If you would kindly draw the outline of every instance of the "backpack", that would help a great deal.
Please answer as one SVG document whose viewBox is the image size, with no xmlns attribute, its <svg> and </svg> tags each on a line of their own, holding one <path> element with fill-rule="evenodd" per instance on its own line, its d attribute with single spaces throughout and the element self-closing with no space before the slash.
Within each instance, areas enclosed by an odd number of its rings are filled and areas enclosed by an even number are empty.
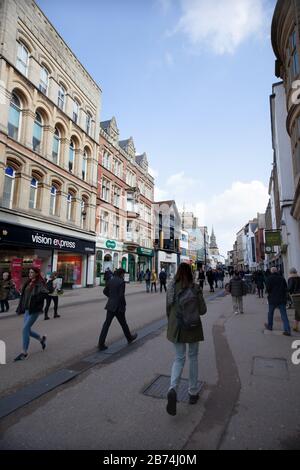
<svg viewBox="0 0 300 470">
<path fill-rule="evenodd" d="M 55 290 L 53 284 L 53 280 L 49 280 L 46 285 L 46 287 L 48 291 L 49 294 L 52 294 L 54 291 Z"/>
<path fill-rule="evenodd" d="M 145 275 L 145 279 L 146 281 L 150 281 L 151 277 L 151 273 L 149 272 L 148 271 Z"/>
<path fill-rule="evenodd" d="M 192 287 L 189 287 L 181 291 L 180 291 L 176 297 L 176 311 L 177 323 L 179 328 L 185 330 L 192 330 L 197 327 L 201 325 L 200 312 L 200 308 L 198 295 Z"/>
</svg>

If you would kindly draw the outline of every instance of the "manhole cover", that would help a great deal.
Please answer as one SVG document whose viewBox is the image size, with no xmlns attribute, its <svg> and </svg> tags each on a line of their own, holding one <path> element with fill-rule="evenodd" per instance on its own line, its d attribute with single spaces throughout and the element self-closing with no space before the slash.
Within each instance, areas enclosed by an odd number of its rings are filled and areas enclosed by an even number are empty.
<svg viewBox="0 0 300 470">
<path fill-rule="evenodd" d="M 288 379 L 289 377 L 288 368 L 286 359 L 272 358 L 254 357 L 252 374 L 256 376 L 265 376 L 283 379 Z"/>
<path fill-rule="evenodd" d="M 159 375 L 150 385 L 148 385 L 143 392 L 144 395 L 156 398 L 166 399 L 167 395 L 170 385 L 170 376 Z M 188 403 L 189 399 L 188 390 L 189 381 L 186 379 L 181 379 L 177 391 L 177 402 L 183 402 Z M 198 392 L 200 393 L 205 383 L 200 381 L 198 383 Z"/>
</svg>

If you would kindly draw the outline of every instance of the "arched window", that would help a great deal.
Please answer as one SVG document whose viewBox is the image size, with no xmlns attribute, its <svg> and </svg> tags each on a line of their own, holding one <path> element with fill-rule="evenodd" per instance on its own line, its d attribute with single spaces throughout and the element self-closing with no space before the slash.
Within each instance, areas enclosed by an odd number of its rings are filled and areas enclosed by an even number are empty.
<svg viewBox="0 0 300 470">
<path fill-rule="evenodd" d="M 87 214 L 87 207 L 88 203 L 87 199 L 83 197 L 81 201 L 81 228 L 85 229 L 86 228 Z"/>
<path fill-rule="evenodd" d="M 66 90 L 65 90 L 64 86 L 60 84 L 58 94 L 58 107 L 63 111 L 64 111 L 65 103 Z"/>
<path fill-rule="evenodd" d="M 69 152 L 69 170 L 72 174 L 74 170 L 75 158 L 75 146 L 73 140 L 70 141 Z"/>
<path fill-rule="evenodd" d="M 38 181 L 36 178 L 32 178 L 31 183 L 30 189 L 30 193 L 29 208 L 32 209 L 36 209 L 37 207 L 37 201 L 38 185 Z"/>
<path fill-rule="evenodd" d="M 8 136 L 16 140 L 19 140 L 20 129 L 21 119 L 21 102 L 17 95 L 13 93 L 11 98 L 9 114 L 8 125 Z"/>
<path fill-rule="evenodd" d="M 28 70 L 29 54 L 28 50 L 23 43 L 19 42 L 18 45 L 16 66 L 19 71 L 26 76 L 27 76 Z"/>
<path fill-rule="evenodd" d="M 79 113 L 79 108 L 80 106 L 77 100 L 75 99 L 73 103 L 73 120 L 76 124 L 78 123 Z"/>
<path fill-rule="evenodd" d="M 52 158 L 54 163 L 58 165 L 59 163 L 60 152 L 61 136 L 59 131 L 56 127 L 55 130 L 53 138 L 53 139 Z"/>
<path fill-rule="evenodd" d="M 75 201 L 76 203 L 75 194 L 71 191 L 69 191 L 67 198 L 67 220 L 70 221 L 74 221 L 75 217 Z"/>
<path fill-rule="evenodd" d="M 42 131 L 43 127 L 42 119 L 41 115 L 37 112 L 36 112 L 34 124 L 33 137 L 32 146 L 33 144 L 33 150 L 36 152 L 41 152 Z"/>
<path fill-rule="evenodd" d="M 87 173 L 87 168 L 88 154 L 86 150 L 84 150 L 83 158 L 82 163 L 82 177 L 83 181 L 86 181 Z"/>
<path fill-rule="evenodd" d="M 57 211 L 57 190 L 56 186 L 52 185 L 50 195 L 50 215 L 56 215 Z"/>
<path fill-rule="evenodd" d="M 9 166 L 5 168 L 5 174 L 4 187 L 2 203 L 3 207 L 5 207 L 11 209 L 13 204 L 14 191 L 15 181 L 15 172 L 13 168 Z"/>
<path fill-rule="evenodd" d="M 39 90 L 46 95 L 47 95 L 48 88 L 49 82 L 49 73 L 46 67 L 42 66 L 41 69 L 40 75 L 40 79 Z"/>
<path fill-rule="evenodd" d="M 87 112 L 86 123 L 86 132 L 89 136 L 91 132 L 92 120 L 92 116 L 88 113 Z"/>
</svg>

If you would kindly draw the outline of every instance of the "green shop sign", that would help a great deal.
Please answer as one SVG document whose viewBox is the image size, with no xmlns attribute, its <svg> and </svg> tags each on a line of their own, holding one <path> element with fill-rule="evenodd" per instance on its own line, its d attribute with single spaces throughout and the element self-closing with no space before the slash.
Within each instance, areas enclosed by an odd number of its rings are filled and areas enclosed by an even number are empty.
<svg viewBox="0 0 300 470">
<path fill-rule="evenodd" d="M 152 249 L 143 248 L 139 247 L 138 249 L 137 247 L 137 253 L 140 255 L 152 257 L 154 256 L 154 253 Z"/>
<path fill-rule="evenodd" d="M 275 231 L 265 231 L 265 243 L 266 247 L 270 247 L 281 246 L 282 242 L 281 231 L 277 231 L 279 230 Z"/>
<path fill-rule="evenodd" d="M 116 243 L 115 241 L 107 240 L 106 243 L 106 247 L 109 249 L 115 249 L 116 247 Z"/>
</svg>

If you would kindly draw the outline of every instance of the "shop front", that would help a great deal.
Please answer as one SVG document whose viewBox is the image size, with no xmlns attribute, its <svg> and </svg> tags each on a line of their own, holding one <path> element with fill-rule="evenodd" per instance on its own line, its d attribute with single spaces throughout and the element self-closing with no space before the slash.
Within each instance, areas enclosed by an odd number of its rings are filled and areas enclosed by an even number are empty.
<svg viewBox="0 0 300 470">
<path fill-rule="evenodd" d="M 103 277 L 105 272 L 108 268 L 113 272 L 122 266 L 122 259 L 123 243 L 113 240 L 105 239 L 97 236 L 96 247 L 96 285 L 104 285 L 104 281 Z"/>
<path fill-rule="evenodd" d="M 21 287 L 28 275 L 28 271 L 32 266 L 40 269 L 44 277 L 48 276 L 54 271 L 58 271 L 63 280 L 63 284 L 64 288 L 74 288 L 92 286 L 94 282 L 95 241 L 81 239 L 42 230 L 40 231 L 28 227 L 0 222 L 0 273 L 7 271 L 11 272 L 12 277 L 18 289 Z"/>
<path fill-rule="evenodd" d="M 147 248 L 139 247 L 138 249 L 137 247 L 138 260 L 137 275 L 137 279 L 139 279 L 139 275 L 142 271 L 144 274 L 148 268 L 151 272 L 153 268 L 153 264 L 154 250 Z"/>
<path fill-rule="evenodd" d="M 174 277 L 177 271 L 178 265 L 178 255 L 175 253 L 170 253 L 163 251 L 160 250 L 156 252 L 157 259 L 156 260 L 156 264 L 158 273 L 164 268 L 166 272 L 169 279 L 170 279 Z"/>
</svg>

